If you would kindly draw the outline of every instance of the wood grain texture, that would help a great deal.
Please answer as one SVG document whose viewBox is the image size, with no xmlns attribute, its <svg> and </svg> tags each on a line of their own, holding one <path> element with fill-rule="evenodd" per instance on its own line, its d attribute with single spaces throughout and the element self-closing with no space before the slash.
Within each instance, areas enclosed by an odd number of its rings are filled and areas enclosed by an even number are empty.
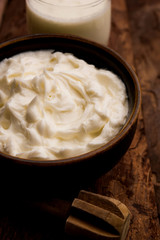
<svg viewBox="0 0 160 240">
<path fill-rule="evenodd" d="M 159 213 L 160 215 L 160 149 L 160 93 L 160 29 L 160 1 L 156 0 L 152 1 L 144 1 L 132 0 L 127 2 L 129 14 L 129 18 L 131 26 L 131 32 L 133 44 L 134 56 L 137 73 L 141 83 L 143 96 L 142 100 L 143 114 L 149 155 L 151 162 L 152 171 L 155 176 L 155 187 L 156 191 Z"/>
<path fill-rule="evenodd" d="M 3 23 L 0 30 L 0 42 L 5 41 L 9 39 L 27 34 L 26 26 L 25 11 L 25 1 L 23 0 L 9 0 L 7 6 L 6 10 L 3 17 Z"/>
<path fill-rule="evenodd" d="M 139 119 L 136 134 L 132 144 L 130 148 L 121 160 L 111 171 L 92 183 L 88 190 L 118 199 L 128 207 L 132 215 L 131 223 L 128 235 L 127 240 L 143 239 L 152 240 L 160 240 L 158 216 L 154 188 L 150 163 L 148 156 L 148 148 L 146 139 L 145 130 L 148 131 L 147 136 L 149 136 L 150 130 L 147 130 L 147 121 L 151 128 L 155 128 L 153 138 L 147 142 L 150 143 L 149 151 L 153 146 L 155 150 L 153 156 L 158 150 L 158 132 L 156 132 L 158 122 L 154 123 L 151 114 L 158 119 L 159 117 L 155 111 L 158 106 L 158 91 L 159 87 L 158 83 L 159 75 L 158 71 L 159 51 L 157 44 L 159 36 L 159 32 L 153 30 L 159 26 L 159 10 L 154 10 L 152 15 L 147 4 L 151 4 L 152 9 L 159 6 L 159 1 L 135 0 L 112 0 L 112 28 L 110 42 L 109 46 L 118 52 L 137 72 L 142 83 L 143 97 L 143 107 Z M 16 240 L 34 240 L 64 239 L 63 230 L 58 228 L 57 224 L 49 221 L 44 221 L 42 215 L 32 216 L 27 213 L 23 214 L 16 209 L 10 207 L 6 208 L 2 205 L 0 208 L 0 239 L 5 240 L 9 239 Z M 3 23 L 0 32 L 0 42 L 8 39 L 26 34 L 25 7 L 25 0 L 10 0 L 3 19 Z M 146 44 L 153 35 L 154 37 L 151 45 Z M 150 19 L 156 19 L 153 23 L 152 27 L 149 27 Z M 145 57 L 154 52 L 154 57 L 149 58 Z M 156 106 L 154 109 L 150 107 L 150 114 L 148 108 L 149 105 Z M 138 27 L 142 31 L 132 31 Z M 156 84 L 154 88 L 154 95 L 152 86 Z"/>
<path fill-rule="evenodd" d="M 8 0 L 1 0 L 0 3 L 0 26 L 1 28 L 1 24 L 2 22 L 4 13 L 7 3 Z"/>
</svg>

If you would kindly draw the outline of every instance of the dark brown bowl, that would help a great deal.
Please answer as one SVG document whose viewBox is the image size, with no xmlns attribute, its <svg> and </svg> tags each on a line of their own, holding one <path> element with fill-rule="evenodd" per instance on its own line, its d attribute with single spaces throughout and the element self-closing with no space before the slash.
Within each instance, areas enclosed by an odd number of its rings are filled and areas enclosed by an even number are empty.
<svg viewBox="0 0 160 240">
<path fill-rule="evenodd" d="M 17 188 L 22 189 L 26 192 L 30 191 L 31 189 L 35 192 L 41 192 L 45 191 L 53 192 L 59 189 L 62 191 L 69 188 L 76 187 L 81 187 L 81 184 L 87 184 L 91 180 L 110 170 L 121 158 L 125 153 L 129 147 L 133 138 L 135 132 L 141 99 L 140 86 L 139 82 L 134 72 L 128 64 L 114 51 L 110 49 L 89 41 L 69 36 L 37 35 L 32 36 L 27 36 L 8 41 L 0 45 L 0 61 L 7 58 L 24 51 L 44 49 L 52 49 L 56 51 L 67 52 L 73 53 L 77 57 L 83 59 L 89 63 L 94 65 L 98 68 L 104 68 L 110 70 L 119 76 L 123 81 L 126 86 L 129 99 L 129 115 L 126 123 L 117 136 L 113 138 L 110 142 L 95 150 L 79 156 L 60 160 L 39 160 L 39 161 L 17 158 L 0 152 L 0 167 L 3 179 L 9 180 L 9 187 L 12 181 L 12 188 L 15 189 Z"/>
</svg>

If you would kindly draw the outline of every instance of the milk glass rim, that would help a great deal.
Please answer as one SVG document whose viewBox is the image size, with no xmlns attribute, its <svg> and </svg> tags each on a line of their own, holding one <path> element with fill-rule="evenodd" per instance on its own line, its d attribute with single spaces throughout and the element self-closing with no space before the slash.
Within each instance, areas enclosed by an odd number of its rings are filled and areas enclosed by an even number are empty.
<svg viewBox="0 0 160 240">
<path fill-rule="evenodd" d="M 90 0 L 90 2 L 82 4 L 77 5 L 75 4 L 69 5 L 71 6 L 58 4 L 57 3 L 55 4 L 56 3 L 51 3 L 46 0 L 33 0 L 40 3 L 45 4 L 56 7 L 69 8 L 75 7 L 73 8 L 87 7 L 96 6 L 101 3 L 106 2 L 110 3 L 112 1 L 110 0 Z M 30 0 L 26 0 L 29 2 L 30 2 Z"/>
</svg>

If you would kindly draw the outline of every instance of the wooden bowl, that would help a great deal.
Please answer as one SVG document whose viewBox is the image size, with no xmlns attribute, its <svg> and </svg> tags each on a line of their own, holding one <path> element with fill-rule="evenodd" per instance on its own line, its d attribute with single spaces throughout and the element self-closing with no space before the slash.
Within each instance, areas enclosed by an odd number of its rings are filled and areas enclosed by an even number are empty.
<svg viewBox="0 0 160 240">
<path fill-rule="evenodd" d="M 7 187 L 12 185 L 12 189 L 25 192 L 28 194 L 32 189 L 34 193 L 54 192 L 67 190 L 76 187 L 80 188 L 102 174 L 108 171 L 118 162 L 128 149 L 132 141 L 136 128 L 137 121 L 140 108 L 141 98 L 140 84 L 134 72 L 128 64 L 114 51 L 97 44 L 83 39 L 70 36 L 42 35 L 35 35 L 31 36 L 26 36 L 5 42 L 0 45 L 0 61 L 19 53 L 30 50 L 53 49 L 57 51 L 73 53 L 76 57 L 83 59 L 89 63 L 94 65 L 98 68 L 104 68 L 110 70 L 119 76 L 123 81 L 126 86 L 129 99 L 129 112 L 127 122 L 118 134 L 110 142 L 95 150 L 79 156 L 58 160 L 32 160 L 17 158 L 0 152 L 0 161 L 1 177 L 7 181 L 8 183 Z"/>
</svg>

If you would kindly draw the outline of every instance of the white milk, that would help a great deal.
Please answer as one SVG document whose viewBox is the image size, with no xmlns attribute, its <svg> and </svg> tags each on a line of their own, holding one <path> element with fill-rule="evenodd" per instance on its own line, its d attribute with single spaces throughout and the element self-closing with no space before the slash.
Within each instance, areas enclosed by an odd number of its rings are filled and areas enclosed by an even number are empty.
<svg viewBox="0 0 160 240">
<path fill-rule="evenodd" d="M 111 1 L 109 0 L 47 0 L 43 1 L 39 0 L 26 0 L 26 5 L 27 21 L 28 29 L 30 33 L 44 33 L 63 34 L 67 34 L 76 35 L 99 43 L 105 45 L 108 43 L 110 33 L 111 17 Z"/>
</svg>

